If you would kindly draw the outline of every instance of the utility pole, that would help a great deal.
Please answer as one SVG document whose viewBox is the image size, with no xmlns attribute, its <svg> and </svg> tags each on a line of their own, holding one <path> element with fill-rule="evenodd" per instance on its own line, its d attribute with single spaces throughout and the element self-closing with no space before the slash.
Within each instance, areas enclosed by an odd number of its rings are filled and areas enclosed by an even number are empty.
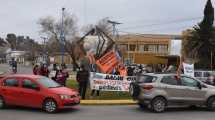
<svg viewBox="0 0 215 120">
<path fill-rule="evenodd" d="M 111 34 L 113 35 L 113 39 L 115 42 L 115 50 L 118 51 L 119 54 L 117 43 L 118 44 L 116 37 L 118 33 L 116 28 L 116 24 L 117 25 L 123 24 L 122 23 L 114 21 L 108 20 L 107 22 L 111 24 L 112 24 L 113 31 L 112 29 L 113 33 Z M 128 54 L 128 58 L 131 58 L 129 56 Z"/>
<path fill-rule="evenodd" d="M 61 62 L 63 65 L 64 61 L 64 50 L 65 40 L 64 27 L 64 12 L 65 8 L 62 8 L 62 12 L 61 25 L 61 30 L 60 37 L 61 43 L 60 41 L 61 45 L 60 43 L 61 47 Z"/>
<path fill-rule="evenodd" d="M 117 32 L 116 25 L 123 24 L 115 21 L 108 20 L 107 22 L 111 24 L 112 24 L 113 31 L 112 29 L 113 33 L 111 34 L 113 34 L 113 38 L 115 41 L 116 34 Z"/>
</svg>

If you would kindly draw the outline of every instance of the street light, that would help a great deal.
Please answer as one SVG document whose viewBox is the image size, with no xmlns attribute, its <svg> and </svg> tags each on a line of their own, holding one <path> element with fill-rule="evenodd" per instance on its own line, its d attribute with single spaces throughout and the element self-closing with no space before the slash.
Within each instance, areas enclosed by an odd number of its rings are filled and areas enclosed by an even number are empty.
<svg viewBox="0 0 215 120">
<path fill-rule="evenodd" d="M 60 40 L 61 42 L 60 41 L 61 49 L 61 62 L 63 65 L 64 61 L 64 48 L 65 42 L 64 44 L 65 40 L 64 29 L 64 12 L 65 8 L 62 8 L 62 13 L 61 26 Z"/>
<path fill-rule="evenodd" d="M 43 54 L 43 59 L 46 63 L 47 65 L 48 61 L 48 57 L 47 46 L 46 42 L 48 41 L 45 41 L 49 39 L 46 37 L 41 37 L 43 40 L 43 45 L 44 43 L 43 50 L 44 53 Z"/>
</svg>

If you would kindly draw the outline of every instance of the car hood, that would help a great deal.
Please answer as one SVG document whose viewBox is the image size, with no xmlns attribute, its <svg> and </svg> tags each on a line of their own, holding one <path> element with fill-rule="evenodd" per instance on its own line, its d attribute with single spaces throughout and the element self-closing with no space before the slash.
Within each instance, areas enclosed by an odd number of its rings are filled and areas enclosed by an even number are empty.
<svg viewBox="0 0 215 120">
<path fill-rule="evenodd" d="M 207 83 L 207 86 L 206 84 L 207 88 L 212 90 L 215 91 L 215 86 L 209 85 Z"/>
<path fill-rule="evenodd" d="M 69 88 L 63 87 L 59 87 L 57 88 L 49 88 L 50 91 L 56 94 L 69 95 L 75 95 L 79 93 L 75 90 Z"/>
</svg>

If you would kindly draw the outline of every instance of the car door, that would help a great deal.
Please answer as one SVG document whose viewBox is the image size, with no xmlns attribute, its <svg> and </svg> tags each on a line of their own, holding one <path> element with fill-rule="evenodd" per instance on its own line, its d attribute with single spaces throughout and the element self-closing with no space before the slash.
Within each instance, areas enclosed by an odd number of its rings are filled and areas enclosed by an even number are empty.
<svg viewBox="0 0 215 120">
<path fill-rule="evenodd" d="M 161 87 L 165 92 L 167 96 L 168 101 L 172 102 L 172 103 L 176 102 L 180 102 L 183 98 L 182 92 L 183 94 L 183 89 L 181 87 L 181 83 L 180 79 L 177 79 L 175 75 L 166 75 L 168 76 L 163 76 L 163 78 L 161 80 Z"/>
<path fill-rule="evenodd" d="M 36 83 L 36 82 L 31 79 L 27 78 L 22 78 L 21 83 L 21 98 L 23 102 L 23 106 L 37 107 L 41 107 L 43 98 L 44 98 L 44 96 L 41 91 L 39 84 Z"/>
<path fill-rule="evenodd" d="M 205 99 L 206 92 L 205 88 L 200 89 L 198 86 L 199 83 L 200 85 L 199 81 L 198 81 L 193 78 L 186 76 L 182 76 L 181 78 L 182 86 L 184 86 L 185 87 L 184 92 L 184 96 L 186 97 L 186 101 L 190 103 L 203 103 L 204 101 L 204 97 Z"/>
<path fill-rule="evenodd" d="M 2 91 L 3 96 L 6 102 L 6 104 L 15 105 L 21 105 L 22 101 L 20 98 L 20 80 L 14 77 L 15 78 L 7 78 L 3 80 Z"/>
</svg>

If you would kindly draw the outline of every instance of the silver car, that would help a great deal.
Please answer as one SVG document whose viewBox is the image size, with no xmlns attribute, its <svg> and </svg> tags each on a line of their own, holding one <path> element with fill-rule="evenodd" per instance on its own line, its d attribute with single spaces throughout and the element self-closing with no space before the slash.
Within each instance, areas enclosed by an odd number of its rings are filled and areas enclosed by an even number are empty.
<svg viewBox="0 0 215 120">
<path fill-rule="evenodd" d="M 208 85 L 194 78 L 184 75 L 179 76 L 178 78 L 176 74 L 145 74 L 137 77 L 137 81 L 133 83 L 131 83 L 130 88 L 130 94 L 132 95 L 133 99 L 138 100 L 138 103 L 141 108 L 148 108 L 155 112 L 164 112 L 167 107 L 176 106 L 205 106 L 210 110 L 215 110 L 215 87 L 213 86 Z"/>
</svg>

